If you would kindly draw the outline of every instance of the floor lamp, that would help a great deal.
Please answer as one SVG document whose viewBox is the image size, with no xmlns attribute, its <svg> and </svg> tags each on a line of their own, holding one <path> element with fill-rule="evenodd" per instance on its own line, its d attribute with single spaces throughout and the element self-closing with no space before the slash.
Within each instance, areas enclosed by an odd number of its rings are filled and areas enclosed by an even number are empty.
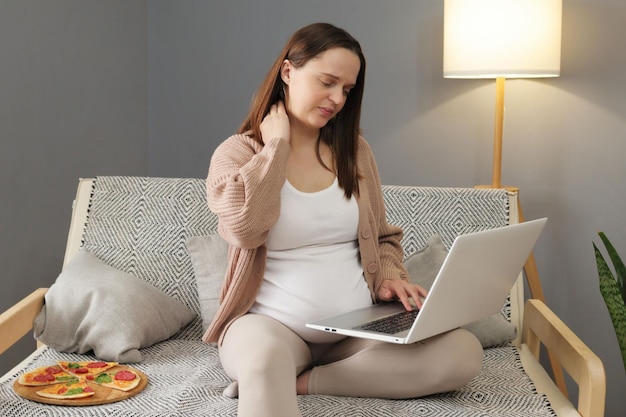
<svg viewBox="0 0 626 417">
<path fill-rule="evenodd" d="M 502 159 L 502 142 L 504 122 L 504 94 L 506 78 L 534 78 L 557 77 L 560 73 L 561 28 L 562 0 L 444 0 L 444 45 L 443 74 L 445 78 L 467 78 L 496 79 L 496 100 L 492 176 L 492 184 L 480 188 L 504 188 L 518 192 L 517 187 L 503 187 L 501 183 Z M 531 252 L 524 270 L 532 297 L 545 301 L 534 257 Z M 550 355 L 554 379 L 560 390 L 567 396 L 567 389 L 560 364 Z M 524 221 L 521 206 L 518 202 L 520 222 Z"/>
</svg>

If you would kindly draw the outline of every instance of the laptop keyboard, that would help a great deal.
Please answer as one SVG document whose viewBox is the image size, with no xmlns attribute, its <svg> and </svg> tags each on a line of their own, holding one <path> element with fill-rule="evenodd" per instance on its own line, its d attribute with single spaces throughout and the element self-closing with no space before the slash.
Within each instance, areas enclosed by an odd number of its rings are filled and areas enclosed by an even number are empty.
<svg viewBox="0 0 626 417">
<path fill-rule="evenodd" d="M 418 313 L 418 310 L 413 310 L 409 311 L 405 311 L 370 322 L 357 327 L 355 329 L 378 332 L 388 334 L 395 334 L 408 329 L 411 327 Z"/>
</svg>

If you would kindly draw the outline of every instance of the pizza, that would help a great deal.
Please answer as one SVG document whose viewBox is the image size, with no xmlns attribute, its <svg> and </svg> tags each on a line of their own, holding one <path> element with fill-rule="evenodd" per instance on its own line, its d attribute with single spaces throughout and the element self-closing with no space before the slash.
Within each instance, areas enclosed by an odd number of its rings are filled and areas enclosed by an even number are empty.
<svg viewBox="0 0 626 417">
<path fill-rule="evenodd" d="M 65 371 L 69 373 L 78 377 L 83 377 L 94 376 L 100 373 L 108 370 L 119 364 L 116 362 L 94 361 L 77 361 L 73 362 L 63 361 L 57 361 L 57 364 Z"/>
<path fill-rule="evenodd" d="M 92 381 L 102 386 L 123 391 L 130 391 L 139 385 L 141 378 L 137 373 L 131 370 L 126 370 L 110 371 L 101 373 L 92 378 Z M 86 378 L 90 381 L 90 376 Z"/>
<path fill-rule="evenodd" d="M 140 385 L 142 378 L 142 373 L 126 366 L 121 366 L 116 362 L 92 361 L 57 361 L 56 365 L 36 368 L 21 375 L 15 383 L 26 387 L 32 387 L 31 395 L 60 400 L 70 400 L 87 397 L 101 392 L 98 387 L 121 391 L 120 395 L 131 391 Z"/>
<path fill-rule="evenodd" d="M 77 377 L 64 371 L 61 367 L 57 365 L 41 367 L 25 373 L 19 377 L 19 384 L 27 386 L 43 386 L 65 382 L 78 381 Z"/>
<path fill-rule="evenodd" d="M 80 381 L 76 379 L 72 382 L 54 384 L 36 392 L 37 395 L 48 398 L 57 399 L 74 399 L 88 397 L 94 395 L 95 391 L 84 381 Z"/>
</svg>

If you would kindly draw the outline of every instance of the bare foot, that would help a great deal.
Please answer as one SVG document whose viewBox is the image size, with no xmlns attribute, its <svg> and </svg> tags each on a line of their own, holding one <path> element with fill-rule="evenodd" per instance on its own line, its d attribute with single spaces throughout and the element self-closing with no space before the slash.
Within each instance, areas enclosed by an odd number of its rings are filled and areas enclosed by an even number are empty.
<svg viewBox="0 0 626 417">
<path fill-rule="evenodd" d="M 297 394 L 300 395 L 307 395 L 308 393 L 308 382 L 311 371 L 312 370 L 307 370 L 300 374 L 297 378 L 296 384 Z"/>
</svg>

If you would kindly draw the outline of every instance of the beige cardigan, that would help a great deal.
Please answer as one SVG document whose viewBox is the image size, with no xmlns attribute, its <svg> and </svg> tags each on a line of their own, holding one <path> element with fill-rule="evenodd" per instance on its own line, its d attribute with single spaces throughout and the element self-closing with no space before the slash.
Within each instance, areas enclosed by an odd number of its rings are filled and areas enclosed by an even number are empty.
<svg viewBox="0 0 626 417">
<path fill-rule="evenodd" d="M 217 148 L 211 160 L 207 181 L 207 198 L 209 207 L 219 218 L 218 232 L 229 243 L 228 266 L 220 297 L 220 306 L 211 324 L 203 336 L 203 340 L 210 343 L 221 342 L 224 334 L 230 323 L 247 312 L 253 305 L 264 275 L 266 252 L 265 242 L 270 228 L 277 222 L 280 209 L 280 193 L 286 179 L 286 166 L 290 150 L 289 143 L 279 138 L 272 139 L 262 145 L 246 135 L 238 134 L 230 137 Z M 360 254 L 365 276 L 373 301 L 376 301 L 376 293 L 384 279 L 410 279 L 402 263 L 403 253 L 401 245 L 402 229 L 387 223 L 379 175 L 371 149 L 364 139 L 360 137 L 357 158 L 358 169 L 361 176 L 357 199 L 359 210 L 358 237 Z"/>
</svg>

